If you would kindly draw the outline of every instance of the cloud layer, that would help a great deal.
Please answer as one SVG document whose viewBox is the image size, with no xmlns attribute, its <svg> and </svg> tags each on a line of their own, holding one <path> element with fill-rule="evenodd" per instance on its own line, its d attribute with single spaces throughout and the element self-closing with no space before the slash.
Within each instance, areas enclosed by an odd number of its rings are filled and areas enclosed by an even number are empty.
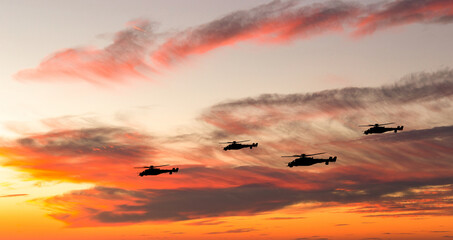
<svg viewBox="0 0 453 240">
<path fill-rule="evenodd" d="M 303 203 L 318 203 L 318 207 L 329 206 L 350 206 L 355 213 L 371 217 L 436 215 L 452 215 L 452 207 L 453 163 L 451 159 L 453 152 L 452 92 L 453 77 L 452 70 L 446 69 L 437 72 L 412 74 L 393 84 L 377 88 L 352 88 L 329 90 L 320 92 L 285 95 L 272 94 L 221 103 L 206 110 L 200 117 L 200 125 L 204 127 L 201 132 L 168 137 L 156 137 L 130 128 L 104 127 L 61 130 L 27 136 L 2 146 L 0 151 L 6 160 L 5 165 L 26 173 L 33 179 L 90 183 L 95 184 L 94 188 L 72 192 L 36 201 L 53 210 L 52 216 L 73 226 L 91 226 L 117 224 L 129 224 L 147 221 L 175 221 L 230 216 L 263 214 L 298 204 L 300 214 L 304 213 Z M 314 152 L 329 152 L 325 156 L 338 156 L 337 162 L 329 165 L 320 164 L 308 167 L 290 168 L 286 166 L 290 160 L 279 156 Z M 364 136 L 358 124 L 393 121 L 405 126 L 403 132 Z M 177 174 L 140 178 L 132 167 L 167 164 L 181 167 Z M 224 152 L 217 142 L 234 139 L 249 139 L 260 142 L 258 148 Z"/>
<path fill-rule="evenodd" d="M 218 182 L 209 186 L 199 187 L 186 187 L 171 189 L 142 189 L 130 190 L 121 188 L 101 187 L 73 192 L 46 200 L 46 205 L 57 210 L 53 217 L 72 224 L 82 226 L 86 224 L 121 224 L 148 221 L 174 221 L 229 216 L 246 216 L 275 211 L 291 205 L 303 203 L 319 203 L 331 206 L 352 206 L 356 210 L 350 210 L 371 217 L 398 216 L 452 215 L 453 205 L 450 199 L 453 193 L 452 164 L 449 160 L 453 150 L 449 146 L 453 142 L 452 133 L 453 127 L 448 127 L 443 136 L 435 135 L 440 130 L 434 129 L 425 139 L 402 137 L 398 143 L 372 140 L 361 144 L 365 153 L 354 152 L 359 156 L 339 159 L 336 165 L 331 167 L 318 166 L 316 172 L 291 170 L 283 168 L 275 168 L 255 166 L 247 166 L 232 168 L 228 170 L 219 168 L 210 170 L 203 168 L 182 170 L 181 174 L 187 175 L 187 181 L 199 178 L 204 181 Z M 426 145 L 430 147 L 418 152 L 422 156 L 415 156 L 420 145 Z M 352 151 L 357 146 L 342 145 L 343 150 Z M 222 186 L 218 183 L 229 179 L 231 186 Z M 79 203 L 67 209 L 63 208 L 75 200 Z M 213 175 L 207 175 L 205 171 L 212 171 Z M 96 204 L 102 198 L 102 205 Z M 422 130 L 427 133 L 432 130 Z M 281 165 L 286 164 L 280 160 Z"/>
</svg>

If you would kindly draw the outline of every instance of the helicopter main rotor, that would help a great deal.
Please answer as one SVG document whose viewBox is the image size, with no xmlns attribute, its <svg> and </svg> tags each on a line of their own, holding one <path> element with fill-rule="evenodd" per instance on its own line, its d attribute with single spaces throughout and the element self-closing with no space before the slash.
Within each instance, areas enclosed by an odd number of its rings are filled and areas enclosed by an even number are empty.
<svg viewBox="0 0 453 240">
<path fill-rule="evenodd" d="M 243 141 L 237 141 L 225 142 L 221 142 L 218 144 L 225 144 L 238 143 L 250 141 L 251 140 L 241 140 Z"/>
<path fill-rule="evenodd" d="M 323 153 L 308 154 L 293 155 L 291 156 L 280 156 L 283 157 L 302 157 L 313 156 L 327 153 L 325 152 L 321 152 Z"/>
<path fill-rule="evenodd" d="M 378 126 L 382 126 L 392 124 L 394 124 L 394 122 L 390 122 L 392 123 L 388 123 L 380 124 L 379 123 L 373 124 L 363 125 L 359 125 L 359 127 L 363 127 Z"/>
<path fill-rule="evenodd" d="M 158 167 L 169 166 L 169 164 L 167 164 L 163 165 L 153 166 L 154 165 L 139 167 L 133 167 L 136 168 L 151 168 Z"/>
</svg>

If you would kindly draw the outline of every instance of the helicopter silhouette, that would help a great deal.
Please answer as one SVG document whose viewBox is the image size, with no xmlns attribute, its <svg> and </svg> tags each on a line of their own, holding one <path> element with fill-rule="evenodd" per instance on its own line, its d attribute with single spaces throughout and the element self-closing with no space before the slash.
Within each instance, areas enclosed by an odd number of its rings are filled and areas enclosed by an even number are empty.
<svg viewBox="0 0 453 240">
<path fill-rule="evenodd" d="M 224 142 L 219 143 L 222 144 L 230 144 L 223 148 L 225 151 L 230 150 L 236 150 L 249 147 L 251 149 L 258 146 L 258 143 L 246 144 L 241 144 L 241 142 L 246 142 L 251 140 L 244 140 L 240 141 Z"/>
<path fill-rule="evenodd" d="M 374 133 L 383 133 L 389 131 L 394 131 L 396 134 L 398 130 L 403 130 L 404 126 L 397 126 L 396 128 L 392 128 L 380 127 L 382 126 L 391 124 L 395 124 L 393 123 L 389 123 L 381 124 L 375 123 L 377 124 L 363 125 L 358 125 L 361 127 L 367 127 L 371 126 L 372 127 L 364 131 L 365 136 L 366 135 Z"/>
<path fill-rule="evenodd" d="M 166 165 L 153 166 L 135 167 L 136 168 L 148 168 L 138 174 L 142 177 L 148 175 L 157 175 L 168 172 L 170 175 L 174 172 L 178 172 L 179 170 L 179 168 L 165 169 L 160 169 L 157 167 L 168 166 L 168 164 Z"/>
<path fill-rule="evenodd" d="M 299 166 L 309 166 L 314 164 L 321 163 L 325 162 L 326 166 L 327 164 L 328 166 L 329 162 L 336 162 L 337 157 L 330 157 L 327 159 L 315 159 L 312 157 L 308 157 L 311 156 L 323 154 L 326 152 L 322 153 L 310 154 L 306 154 L 287 156 L 281 156 L 284 157 L 297 157 L 296 159 L 288 163 L 288 167 Z"/>
</svg>

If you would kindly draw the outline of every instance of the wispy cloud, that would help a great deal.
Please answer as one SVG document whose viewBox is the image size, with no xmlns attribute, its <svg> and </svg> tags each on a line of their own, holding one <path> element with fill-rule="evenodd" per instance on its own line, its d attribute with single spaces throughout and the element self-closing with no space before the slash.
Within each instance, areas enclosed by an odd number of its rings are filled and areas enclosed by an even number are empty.
<svg viewBox="0 0 453 240">
<path fill-rule="evenodd" d="M 219 225 L 224 223 L 227 221 L 217 220 L 207 219 L 209 220 L 193 221 L 186 224 L 187 225 Z"/>
<path fill-rule="evenodd" d="M 301 219 L 305 219 L 305 217 L 273 217 L 271 218 L 267 218 L 267 220 L 292 220 Z"/>
<path fill-rule="evenodd" d="M 334 226 L 347 226 L 351 224 L 349 224 L 337 224 Z"/>
<path fill-rule="evenodd" d="M 447 0 L 418 0 L 414 1 L 408 0 L 400 0 L 387 3 L 379 3 L 366 6 L 353 2 L 331 1 L 302 6 L 296 1 L 274 1 L 246 11 L 238 11 L 202 25 L 179 32 L 176 36 L 167 39 L 152 56 L 153 60 L 163 65 L 168 66 L 177 61 L 192 55 L 202 54 L 217 48 L 248 40 L 258 40 L 262 42 L 275 43 L 287 42 L 291 40 L 309 38 L 327 32 L 342 32 L 351 29 L 353 36 L 361 36 L 394 26 L 416 23 L 449 23 L 453 21 L 453 4 Z"/>
<path fill-rule="evenodd" d="M 19 80 L 56 81 L 86 81 L 93 84 L 102 85 L 113 82 L 124 82 L 128 79 L 148 79 L 152 69 L 146 59 L 154 40 L 153 25 L 146 21 L 143 20 L 134 22 L 134 24 L 126 29 L 116 33 L 113 43 L 102 49 L 98 49 L 93 47 L 87 47 L 71 48 L 60 50 L 50 55 L 35 68 L 22 70 L 16 73 L 14 77 Z M 141 29 L 140 32 L 137 28 Z"/>
<path fill-rule="evenodd" d="M 210 232 L 206 234 L 217 234 L 234 233 L 242 233 L 254 231 L 256 230 L 252 228 L 239 228 L 237 229 L 233 229 L 224 231 L 216 232 Z"/>
<path fill-rule="evenodd" d="M 328 31 L 337 30 L 341 30 L 344 22 L 357 15 L 358 11 L 356 4 L 337 2 L 330 2 L 326 4 L 315 4 L 307 6 L 299 6 L 297 1 L 273 1 L 273 2 L 259 6 L 250 10 L 234 12 L 223 17 L 199 26 L 182 31 L 175 36 L 168 39 L 153 53 L 152 59 L 166 67 L 177 61 L 185 58 L 191 55 L 204 53 L 223 46 L 230 45 L 246 40 L 257 39 L 264 41 L 275 42 L 287 41 L 296 37 L 310 37 L 314 35 Z"/>
<path fill-rule="evenodd" d="M 117 33 L 113 43 L 102 49 L 85 47 L 62 49 L 50 55 L 35 68 L 22 70 L 14 75 L 18 80 L 57 81 L 87 81 L 91 83 L 100 85 L 119 82 L 124 82 L 128 79 L 150 79 L 152 73 L 160 72 L 163 67 L 170 67 L 182 60 L 194 55 L 200 55 L 219 48 L 249 40 L 254 40 L 262 43 L 277 44 L 294 40 L 310 38 L 324 33 L 337 32 L 345 32 L 349 35 L 357 37 L 368 35 L 380 30 L 396 26 L 418 23 L 430 23 L 445 24 L 453 22 L 453 3 L 448 0 L 401 0 L 365 5 L 355 2 L 332 1 L 302 5 L 299 1 L 292 0 L 288 1 L 273 1 L 248 10 L 236 11 L 201 25 L 181 30 L 173 34 L 160 34 L 155 31 L 152 24 L 143 20 L 135 21 L 128 24 L 128 28 Z"/>
<path fill-rule="evenodd" d="M 355 26 L 356 30 L 353 34 L 356 36 L 360 36 L 374 33 L 376 31 L 390 27 L 415 23 L 442 23 L 444 24 L 453 22 L 453 3 L 448 0 L 401 0 L 397 1 L 389 2 L 373 6 L 379 10 L 371 10 L 369 14 L 360 18 L 359 22 Z"/>
<path fill-rule="evenodd" d="M 287 123 L 288 132 L 291 132 L 291 128 L 295 130 L 303 130 L 305 134 L 309 133 L 314 129 L 320 133 L 320 126 L 314 126 L 309 122 L 316 122 L 313 120 L 330 119 L 327 127 L 331 128 L 332 123 L 337 121 L 342 125 L 338 128 L 347 127 L 355 130 L 359 124 L 372 123 L 376 121 L 388 121 L 388 119 L 400 119 L 404 116 L 425 120 L 419 112 L 431 112 L 437 114 L 436 120 L 449 125 L 450 111 L 445 110 L 451 108 L 449 101 L 453 95 L 453 71 L 448 69 L 436 72 L 413 74 L 402 79 L 395 84 L 376 88 L 348 88 L 329 90 L 312 93 L 283 95 L 279 94 L 266 94 L 256 97 L 221 103 L 210 108 L 202 115 L 201 119 L 231 134 L 244 134 L 253 135 L 263 129 L 274 127 L 284 128 Z M 336 135 L 335 129 L 329 129 L 325 135 Z M 414 128 L 420 125 L 412 119 L 412 124 L 417 124 Z"/>
<path fill-rule="evenodd" d="M 0 195 L 0 198 L 13 197 L 27 196 L 29 194 L 11 194 L 7 195 Z"/>
</svg>

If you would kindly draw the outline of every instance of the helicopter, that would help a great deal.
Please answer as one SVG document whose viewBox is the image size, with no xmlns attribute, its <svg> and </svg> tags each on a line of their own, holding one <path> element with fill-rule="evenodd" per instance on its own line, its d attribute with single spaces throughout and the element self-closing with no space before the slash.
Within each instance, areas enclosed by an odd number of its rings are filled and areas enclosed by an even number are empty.
<svg viewBox="0 0 453 240">
<path fill-rule="evenodd" d="M 148 168 L 138 174 L 142 177 L 148 175 L 157 175 L 168 172 L 170 175 L 174 172 L 178 172 L 179 170 L 179 168 L 165 169 L 159 169 L 158 167 L 168 166 L 168 164 L 166 165 L 153 166 L 135 167 L 136 168 Z"/>
<path fill-rule="evenodd" d="M 363 125 L 358 125 L 361 127 L 367 127 L 371 126 L 372 127 L 363 132 L 366 135 L 374 133 L 383 133 L 389 131 L 394 131 L 396 134 L 398 130 L 403 130 L 403 127 L 405 126 L 397 126 L 396 128 L 392 128 L 380 127 L 382 126 L 391 124 L 395 124 L 393 123 L 389 123 L 381 124 L 375 123 L 377 124 Z"/>
<path fill-rule="evenodd" d="M 258 146 L 258 143 L 246 144 L 241 144 L 241 142 L 246 142 L 251 140 L 242 140 L 244 141 L 240 141 L 224 142 L 219 143 L 222 144 L 230 144 L 223 148 L 225 151 L 230 150 L 236 150 L 249 147 L 251 149 Z"/>
<path fill-rule="evenodd" d="M 327 164 L 328 166 L 329 162 L 336 162 L 337 157 L 330 157 L 327 159 L 315 159 L 312 157 L 308 157 L 311 156 L 323 154 L 326 152 L 322 153 L 310 154 L 306 154 L 287 156 L 281 156 L 284 157 L 297 157 L 296 159 L 288 163 L 288 167 L 299 166 L 309 166 L 314 164 L 321 163 L 325 162 L 326 166 Z"/>
</svg>

